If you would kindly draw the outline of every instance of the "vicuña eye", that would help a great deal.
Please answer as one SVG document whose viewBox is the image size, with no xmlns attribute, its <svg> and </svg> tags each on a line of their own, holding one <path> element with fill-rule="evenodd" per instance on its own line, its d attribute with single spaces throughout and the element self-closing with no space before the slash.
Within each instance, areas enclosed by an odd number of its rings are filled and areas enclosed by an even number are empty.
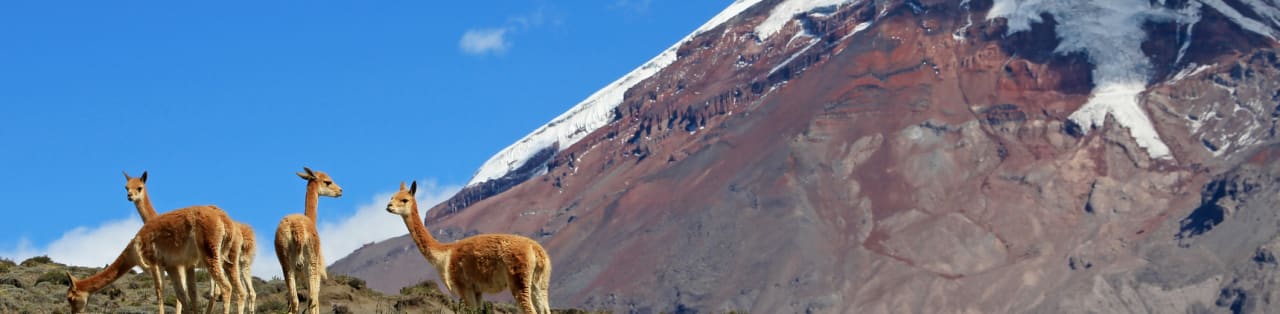
<svg viewBox="0 0 1280 314">
<path fill-rule="evenodd" d="M 332 181 L 325 181 L 325 184 L 328 185 L 332 185 Z"/>
<path fill-rule="evenodd" d="M 401 201 L 402 203 L 406 203 L 410 200 L 406 199 L 402 199 Z"/>
</svg>

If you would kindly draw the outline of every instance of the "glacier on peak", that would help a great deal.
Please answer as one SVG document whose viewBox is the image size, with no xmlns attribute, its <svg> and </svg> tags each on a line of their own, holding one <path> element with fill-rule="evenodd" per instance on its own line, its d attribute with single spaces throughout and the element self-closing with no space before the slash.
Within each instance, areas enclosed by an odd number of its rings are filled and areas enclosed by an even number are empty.
<svg viewBox="0 0 1280 314">
<path fill-rule="evenodd" d="M 676 52 L 681 44 L 704 32 L 712 29 L 737 16 L 763 0 L 737 0 L 694 31 L 644 64 L 594 93 L 561 115 L 494 155 L 479 168 L 466 186 L 471 186 L 499 178 L 520 167 L 538 152 L 554 144 L 566 149 L 590 133 L 610 123 L 613 109 L 620 105 L 626 90 L 657 73 L 676 60 Z M 797 14 L 823 7 L 835 6 L 853 0 L 787 0 L 773 9 L 767 19 L 756 28 L 757 36 L 763 40 L 776 33 Z"/>
</svg>

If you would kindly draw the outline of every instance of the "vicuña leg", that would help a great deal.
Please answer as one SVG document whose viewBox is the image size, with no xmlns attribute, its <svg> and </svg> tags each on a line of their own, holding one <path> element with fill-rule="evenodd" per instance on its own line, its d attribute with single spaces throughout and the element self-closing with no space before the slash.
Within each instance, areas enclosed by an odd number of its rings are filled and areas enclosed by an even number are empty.
<svg viewBox="0 0 1280 314">
<path fill-rule="evenodd" d="M 295 277 L 295 272 L 293 260 L 287 256 L 289 250 L 286 245 L 283 247 L 278 245 L 276 252 L 281 263 L 282 273 L 287 289 L 287 293 L 286 298 L 289 303 L 288 313 L 298 313 L 299 309 L 299 302 L 297 296 L 297 287 Z"/>
<path fill-rule="evenodd" d="M 144 267 L 147 272 L 152 276 L 154 286 L 157 297 L 158 313 L 164 313 L 165 305 L 164 307 L 163 279 L 162 270 L 158 267 Z"/>
<path fill-rule="evenodd" d="M 190 304 L 192 301 L 188 300 L 189 296 L 187 293 L 186 282 L 186 270 L 178 267 L 170 267 L 165 270 L 168 275 L 173 286 L 177 302 L 174 306 L 176 313 L 183 313 L 184 305 Z M 163 304 L 163 294 L 160 299 Z M 193 309 L 196 307 L 192 306 L 190 307 Z"/>
<path fill-rule="evenodd" d="M 462 296 L 464 305 L 471 308 L 479 308 L 480 303 L 477 303 L 478 300 L 476 292 L 472 291 L 469 287 L 465 285 L 458 285 L 454 286 L 458 289 L 458 294 Z"/>
<path fill-rule="evenodd" d="M 242 283 L 240 266 L 239 264 L 241 241 L 237 231 L 233 240 L 231 248 L 231 253 L 224 262 L 226 266 L 226 276 L 229 286 L 226 293 L 231 294 L 233 298 L 231 302 L 238 302 L 237 313 L 244 314 L 245 292 Z M 232 307 L 232 303 L 224 301 L 224 311 L 229 313 Z"/>
<path fill-rule="evenodd" d="M 318 249 L 313 249 L 307 261 L 308 265 L 307 270 L 308 284 L 309 300 L 308 313 L 320 313 L 320 300 L 321 278 L 324 274 L 323 264 L 320 260 Z M 311 247 L 316 248 L 320 247 L 318 241 L 314 241 Z"/>
<path fill-rule="evenodd" d="M 253 285 L 251 270 L 251 262 L 242 265 L 241 270 L 242 283 L 247 293 L 248 313 L 252 314 L 256 312 L 256 292 Z M 243 310 L 244 304 L 240 304 Z"/>
<path fill-rule="evenodd" d="M 222 265 L 222 252 L 221 243 L 215 243 L 214 245 L 206 246 L 200 248 L 204 253 L 205 265 L 214 265 L 207 268 L 209 274 L 222 291 L 232 291 L 231 282 L 227 277 L 227 275 L 223 268 L 218 266 Z M 229 304 L 231 293 L 222 293 L 220 300 L 223 304 Z M 230 314 L 230 306 L 224 306 L 223 314 Z M 208 237 L 211 238 L 223 238 L 221 237 Z M 215 233 L 223 233 L 215 231 Z"/>
<path fill-rule="evenodd" d="M 512 294 L 516 303 L 524 313 L 532 314 L 537 313 L 532 300 L 532 277 L 527 269 L 522 269 L 518 267 L 513 267 L 515 271 L 509 276 L 508 282 Z"/>
<path fill-rule="evenodd" d="M 550 314 L 549 305 L 547 299 L 548 295 L 546 284 L 536 280 L 532 287 L 532 300 L 535 308 L 539 314 Z"/>
</svg>

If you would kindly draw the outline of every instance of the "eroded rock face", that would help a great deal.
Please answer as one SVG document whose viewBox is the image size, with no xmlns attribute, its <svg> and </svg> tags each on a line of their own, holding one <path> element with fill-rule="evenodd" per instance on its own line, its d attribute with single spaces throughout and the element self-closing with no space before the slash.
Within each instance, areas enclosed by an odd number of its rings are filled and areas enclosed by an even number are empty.
<svg viewBox="0 0 1280 314">
<path fill-rule="evenodd" d="M 640 312 L 751 310 L 755 312 L 1188 312 L 1266 311 L 1278 297 L 1276 262 L 1280 166 L 1274 128 L 1280 116 L 1280 69 L 1273 39 L 1243 29 L 1212 6 L 1193 1 L 1151 1 L 1152 7 L 1202 11 L 1193 28 L 1176 18 L 1157 19 L 1141 28 L 1146 34 L 1142 49 L 1151 64 L 1150 83 L 1137 100 L 1174 158 L 1154 158 L 1114 116 L 1093 130 L 1068 118 L 1094 95 L 1094 66 L 1087 52 L 1058 52 L 1061 18 L 1045 13 L 1025 31 L 1010 34 L 1007 19 L 986 19 L 991 1 L 860 1 L 801 15 L 778 34 L 762 41 L 753 30 L 780 1 L 766 1 L 681 46 L 675 63 L 629 90 L 612 123 L 549 157 L 544 174 L 504 183 L 499 194 L 474 189 L 432 209 L 427 224 L 444 241 L 480 232 L 519 233 L 541 241 L 553 257 L 552 304 Z M 329 270 L 363 277 L 372 287 L 388 291 L 435 274 L 405 237 L 361 249 Z M 1251 5 L 1224 1 L 1242 12 Z"/>
</svg>

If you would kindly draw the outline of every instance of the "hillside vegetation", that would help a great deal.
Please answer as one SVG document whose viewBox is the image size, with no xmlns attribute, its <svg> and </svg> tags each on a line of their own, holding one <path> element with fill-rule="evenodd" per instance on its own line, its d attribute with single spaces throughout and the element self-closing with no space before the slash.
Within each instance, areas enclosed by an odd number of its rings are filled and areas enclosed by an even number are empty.
<svg viewBox="0 0 1280 314">
<path fill-rule="evenodd" d="M 334 276 L 324 282 L 321 297 L 321 308 L 324 313 L 520 313 L 513 304 L 487 302 L 483 308 L 467 308 L 446 292 L 442 292 L 434 281 L 427 281 L 402 289 L 398 295 L 384 294 L 368 288 L 363 280 L 347 276 Z M 69 313 L 65 297 L 69 282 L 64 273 L 68 271 L 78 278 L 88 277 L 102 269 L 63 265 L 43 256 L 31 258 L 20 263 L 0 258 L 0 313 Z M 142 273 L 136 272 L 126 275 L 90 297 L 87 311 L 99 313 L 155 313 L 155 297 L 151 278 Z M 282 279 L 265 280 L 254 277 L 258 313 L 284 313 L 287 309 L 286 288 Z M 166 278 L 165 301 L 167 312 L 173 311 L 176 297 Z M 202 272 L 197 274 L 203 304 L 207 304 L 208 278 Z M 580 310 L 553 310 L 554 313 L 587 313 Z M 298 287 L 302 302 L 307 302 L 303 288 Z"/>
</svg>

